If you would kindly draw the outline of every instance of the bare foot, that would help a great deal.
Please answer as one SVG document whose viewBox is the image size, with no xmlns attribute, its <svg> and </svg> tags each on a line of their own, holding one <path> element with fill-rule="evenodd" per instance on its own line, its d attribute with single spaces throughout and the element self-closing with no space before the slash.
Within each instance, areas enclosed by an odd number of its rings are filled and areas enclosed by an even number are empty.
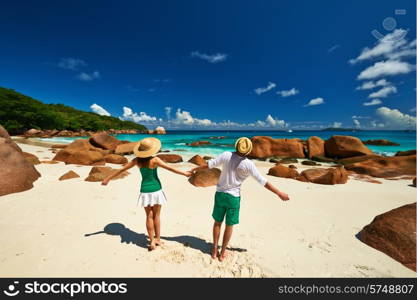
<svg viewBox="0 0 417 300">
<path fill-rule="evenodd" d="M 157 246 L 161 246 L 165 244 L 160 240 L 158 239 L 159 240 L 155 240 L 155 245 Z"/>
<path fill-rule="evenodd" d="M 148 251 L 152 251 L 156 249 L 156 242 L 157 241 L 153 240 L 148 247 Z"/>
<path fill-rule="evenodd" d="M 216 259 L 218 255 L 218 251 L 217 247 L 215 247 L 213 246 L 211 253 L 211 255 L 212 259 Z"/>
<path fill-rule="evenodd" d="M 225 250 L 223 253 L 223 250 L 219 257 L 219 261 L 221 262 L 227 257 L 227 253 Z"/>
</svg>

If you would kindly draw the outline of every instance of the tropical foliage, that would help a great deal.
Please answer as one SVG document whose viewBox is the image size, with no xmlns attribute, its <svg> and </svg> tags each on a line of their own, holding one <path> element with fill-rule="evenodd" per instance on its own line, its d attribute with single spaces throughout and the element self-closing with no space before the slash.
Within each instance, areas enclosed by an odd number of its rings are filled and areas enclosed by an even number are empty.
<svg viewBox="0 0 417 300">
<path fill-rule="evenodd" d="M 129 121 L 124 121 L 114 117 L 108 116 L 101 116 L 95 113 L 78 110 L 62 104 L 46 104 L 32 98 L 10 89 L 0 87 L 0 124 L 11 134 L 19 134 L 29 129 L 33 128 L 46 130 L 47 129 L 67 130 L 78 131 L 82 129 L 87 130 L 95 131 L 113 129 L 127 129 L 146 130 L 145 126 Z"/>
</svg>

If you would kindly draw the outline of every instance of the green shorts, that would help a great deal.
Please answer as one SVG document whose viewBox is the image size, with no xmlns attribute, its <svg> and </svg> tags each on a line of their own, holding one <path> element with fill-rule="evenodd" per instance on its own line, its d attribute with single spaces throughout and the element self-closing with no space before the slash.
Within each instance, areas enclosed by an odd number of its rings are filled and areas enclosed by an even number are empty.
<svg viewBox="0 0 417 300">
<path fill-rule="evenodd" d="M 236 197 L 230 194 L 221 192 L 216 192 L 215 197 L 215 201 L 212 216 L 216 222 L 223 222 L 225 216 L 226 214 L 226 225 L 235 225 L 239 223 L 240 198 L 241 197 Z"/>
</svg>

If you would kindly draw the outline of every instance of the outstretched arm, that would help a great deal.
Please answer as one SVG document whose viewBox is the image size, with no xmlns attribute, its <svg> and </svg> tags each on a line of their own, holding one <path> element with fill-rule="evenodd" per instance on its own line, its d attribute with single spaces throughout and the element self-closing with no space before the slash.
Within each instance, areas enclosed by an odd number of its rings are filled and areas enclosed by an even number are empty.
<svg viewBox="0 0 417 300">
<path fill-rule="evenodd" d="M 131 168 L 137 164 L 135 160 L 132 160 L 123 167 L 115 172 L 111 174 L 103 180 L 101 184 L 103 185 L 107 185 L 111 179 L 119 175 L 123 172 Z"/>
<path fill-rule="evenodd" d="M 183 171 L 170 166 L 159 158 L 157 158 L 156 161 L 157 165 L 165 169 L 174 173 L 188 177 L 189 177 L 193 174 L 189 171 Z"/>
<path fill-rule="evenodd" d="M 269 182 L 266 182 L 265 187 L 265 188 L 269 190 L 278 196 L 281 200 L 285 201 L 289 200 L 289 196 L 285 193 L 279 190 Z"/>
<path fill-rule="evenodd" d="M 285 201 L 289 200 L 289 196 L 285 193 L 279 190 L 264 178 L 259 172 L 256 167 L 253 163 L 249 163 L 249 171 L 253 178 L 257 181 L 267 189 L 278 196 L 281 200 Z"/>
</svg>

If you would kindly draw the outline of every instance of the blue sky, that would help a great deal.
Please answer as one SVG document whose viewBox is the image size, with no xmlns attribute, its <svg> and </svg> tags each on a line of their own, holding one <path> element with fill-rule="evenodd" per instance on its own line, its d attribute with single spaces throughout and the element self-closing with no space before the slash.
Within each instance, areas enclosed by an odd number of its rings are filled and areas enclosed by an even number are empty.
<svg viewBox="0 0 417 300">
<path fill-rule="evenodd" d="M 164 1 L 66 1 L 40 1 L 11 1 L 3 3 L 0 21 L 0 86 L 11 88 L 48 103 L 63 103 L 77 108 L 137 121 L 150 127 L 163 126 L 169 129 L 316 129 L 328 127 L 354 127 L 370 129 L 402 129 L 412 127 L 415 122 L 415 65 L 416 9 L 414 0 L 379 1 L 363 0 L 341 1 L 319 0 L 265 1 L 198 1 L 194 0 Z"/>
</svg>

